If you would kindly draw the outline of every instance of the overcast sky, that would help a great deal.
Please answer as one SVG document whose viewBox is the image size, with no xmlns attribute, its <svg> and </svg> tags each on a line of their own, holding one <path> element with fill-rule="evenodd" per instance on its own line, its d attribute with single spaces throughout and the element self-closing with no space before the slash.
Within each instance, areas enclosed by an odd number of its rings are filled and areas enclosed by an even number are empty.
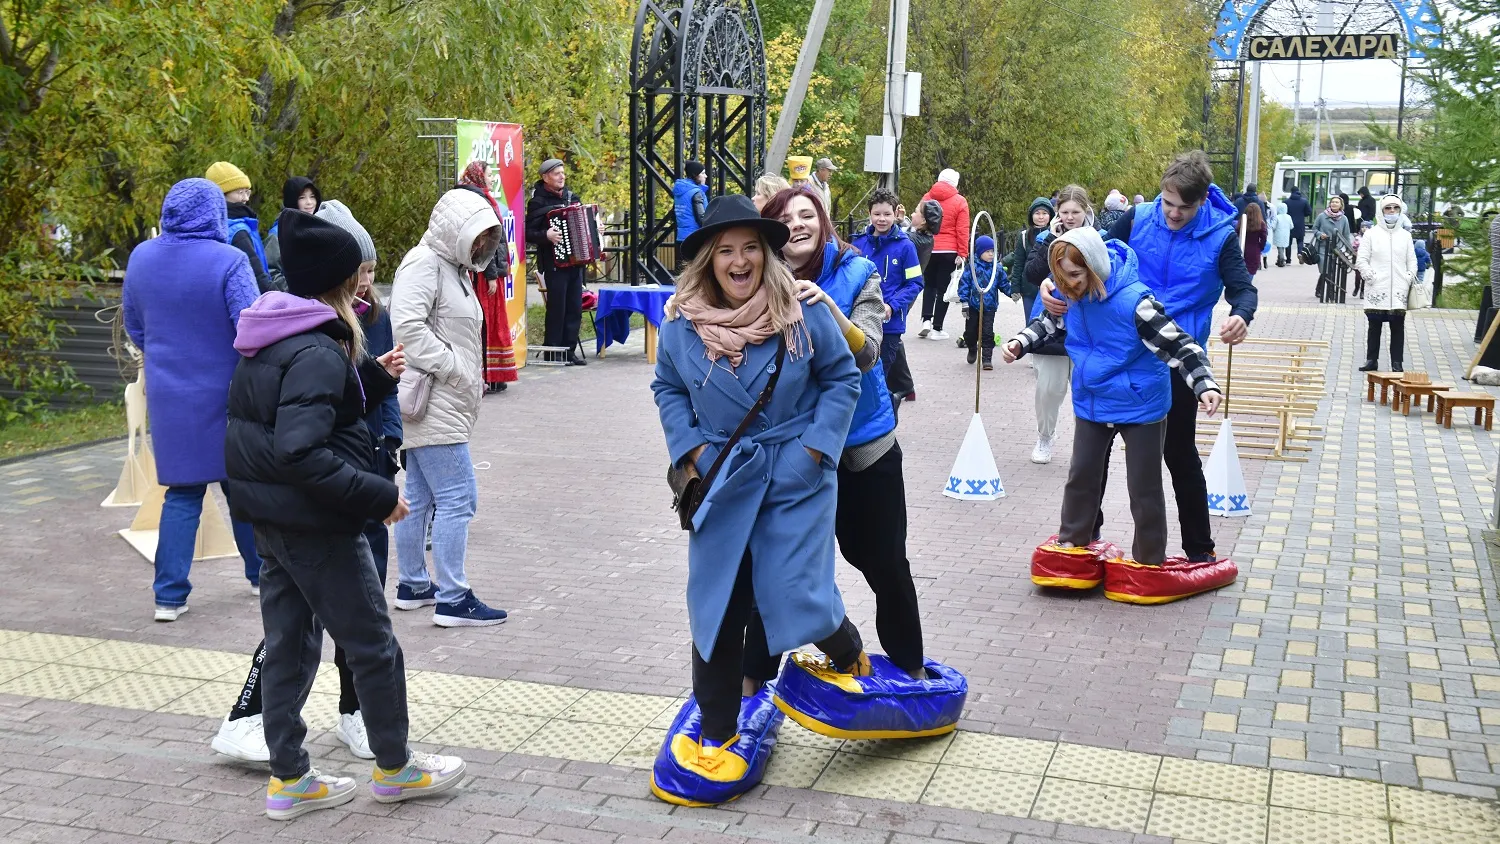
<svg viewBox="0 0 1500 844">
<path fill-rule="evenodd" d="M 1399 60 L 1371 59 L 1300 63 L 1302 84 L 1300 101 L 1303 107 L 1310 107 L 1317 100 L 1321 75 L 1323 86 L 1323 96 L 1329 108 L 1360 106 L 1365 104 L 1394 106 L 1399 101 L 1401 73 Z M 1293 102 L 1299 64 L 1295 62 L 1267 62 L 1262 64 L 1261 81 L 1263 94 L 1291 106 Z M 1414 88 L 1409 79 L 1407 97 L 1414 97 Z"/>
</svg>

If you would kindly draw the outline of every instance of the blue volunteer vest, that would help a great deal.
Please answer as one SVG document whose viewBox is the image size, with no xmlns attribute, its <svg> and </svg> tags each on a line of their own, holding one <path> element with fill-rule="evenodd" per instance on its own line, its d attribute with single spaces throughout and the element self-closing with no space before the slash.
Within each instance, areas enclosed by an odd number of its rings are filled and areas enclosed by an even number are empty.
<svg viewBox="0 0 1500 844">
<path fill-rule="evenodd" d="M 896 418 L 890 399 L 882 364 L 878 359 L 874 367 L 862 374 L 860 395 L 846 440 L 846 447 L 859 446 L 873 441 L 893 431 L 896 426 Z M 865 284 L 877 270 L 871 261 L 848 251 L 841 256 L 836 244 L 830 243 L 825 246 L 824 269 L 817 282 L 847 317 Z"/>
<path fill-rule="evenodd" d="M 233 218 L 228 220 L 228 241 L 231 245 L 237 232 L 242 231 L 247 232 L 250 236 L 254 249 L 259 260 L 262 272 L 268 271 L 268 265 L 261 236 L 258 230 L 258 221 L 254 218 Z"/>
<path fill-rule="evenodd" d="M 1171 405 L 1171 369 L 1144 346 L 1136 329 L 1135 309 L 1142 299 L 1152 292 L 1139 277 L 1137 258 L 1129 245 L 1113 240 L 1105 243 L 1111 258 L 1111 276 L 1105 285 L 1107 297 L 1101 301 L 1086 297 L 1083 301 L 1071 302 L 1064 319 L 1067 351 L 1074 363 L 1072 385 L 1075 416 L 1099 423 L 1138 424 L 1155 422 L 1165 417 Z"/>
<path fill-rule="evenodd" d="M 683 241 L 700 227 L 693 213 L 694 192 L 702 191 L 704 187 L 694 181 L 683 178 L 678 178 L 673 185 L 674 210 L 677 228 L 676 237 L 678 242 Z"/>
<path fill-rule="evenodd" d="M 1219 255 L 1229 237 L 1233 235 L 1237 213 L 1217 185 L 1211 185 L 1206 201 L 1185 229 L 1174 232 L 1168 228 L 1161 206 L 1161 198 L 1136 207 L 1129 244 L 1138 258 L 1139 277 L 1162 304 L 1171 317 L 1200 344 L 1206 341 L 1212 329 L 1212 311 L 1223 293 L 1223 280 L 1218 269 Z"/>
</svg>

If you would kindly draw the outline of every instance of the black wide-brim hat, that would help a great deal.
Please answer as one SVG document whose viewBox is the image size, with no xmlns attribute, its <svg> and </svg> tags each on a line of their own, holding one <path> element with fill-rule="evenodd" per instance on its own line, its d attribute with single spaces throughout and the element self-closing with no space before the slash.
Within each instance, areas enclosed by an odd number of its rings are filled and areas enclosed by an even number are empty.
<svg viewBox="0 0 1500 844">
<path fill-rule="evenodd" d="M 685 260 L 692 260 L 703 246 L 711 242 L 719 233 L 732 228 L 746 227 L 758 230 L 767 241 L 773 251 L 779 251 L 789 239 L 789 227 L 778 221 L 762 217 L 748 197 L 736 194 L 714 198 L 708 205 L 702 226 L 679 244 L 680 255 Z"/>
</svg>

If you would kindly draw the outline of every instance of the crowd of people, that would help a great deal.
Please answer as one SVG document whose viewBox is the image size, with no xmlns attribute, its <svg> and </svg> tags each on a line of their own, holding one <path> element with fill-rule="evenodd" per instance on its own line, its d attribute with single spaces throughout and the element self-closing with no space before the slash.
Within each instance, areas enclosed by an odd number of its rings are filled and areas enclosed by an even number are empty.
<svg viewBox="0 0 1500 844">
<path fill-rule="evenodd" d="M 1201 152 L 1174 161 L 1152 203 L 1111 192 L 1097 221 L 1086 189 L 1074 184 L 1031 202 L 1028 224 L 1009 255 L 988 235 L 969 242 L 969 208 L 954 170 L 944 170 L 910 213 L 889 190 L 868 197 L 869 226 L 850 243 L 839 237 L 820 186 L 762 176 L 751 196 L 707 197 L 701 164 L 679 181 L 680 274 L 663 322 L 653 388 L 688 546 L 687 598 L 694 693 L 677 717 L 653 769 L 653 791 L 665 801 L 695 806 L 733 799 L 760 780 L 784 716 L 832 737 L 935 735 L 955 728 L 967 687 L 962 675 L 925 653 L 920 605 L 907 554 L 907 508 L 897 412 L 917 391 L 903 343 L 909 312 L 922 302 L 917 336 L 941 340 L 950 298 L 962 307 L 968 362 L 993 368 L 995 314 L 1003 296 L 1022 299 L 1030 322 L 1000 350 L 1005 363 L 1029 355 L 1036 370 L 1037 463 L 1051 461 L 1061 402 L 1071 390 L 1077 422 L 1058 532 L 1038 545 L 1031 577 L 1043 587 L 1104 588 L 1113 600 L 1158 603 L 1224 585 L 1236 575 L 1212 540 L 1202 468 L 1193 440 L 1198 412 L 1214 413 L 1220 394 L 1201 344 L 1213 333 L 1230 345 L 1244 340 L 1257 305 L 1252 270 L 1235 233 L 1262 210 L 1253 195 L 1243 216 L 1215 185 Z M 280 212 L 265 239 L 250 207 L 251 181 L 235 165 L 221 162 L 171 188 L 162 208 L 162 235 L 135 249 L 127 268 L 123 304 L 128 333 L 145 355 L 148 407 L 160 448 L 158 475 L 168 489 L 155 565 L 155 619 L 174 623 L 187 611 L 194 538 L 208 484 L 222 484 L 250 589 L 258 596 L 265 636 L 212 744 L 219 753 L 271 766 L 265 813 L 283 819 L 352 800 L 355 781 L 319 773 L 306 752 L 302 713 L 327 630 L 334 640 L 340 687 L 338 737 L 356 757 L 374 760 L 371 796 L 386 803 L 444 791 L 462 778 L 463 760 L 409 749 L 404 663 L 385 600 L 390 532 L 396 534 L 396 610 L 428 609 L 439 627 L 496 626 L 509 616 L 476 596 L 466 577 L 468 530 L 479 499 L 469 444 L 485 392 L 516 378 L 502 286 L 512 258 L 484 163 L 472 164 L 433 207 L 425 233 L 398 263 L 388 302 L 374 291 L 375 242 L 350 209 L 301 176 L 285 182 Z M 561 159 L 543 161 L 524 221 L 548 291 L 547 346 L 577 347 L 581 270 L 555 265 L 547 212 L 575 202 Z M 1102 541 L 1105 470 L 1116 433 L 1124 439 L 1135 540 L 1128 556 Z M 870 585 L 881 654 L 868 650 L 835 585 L 835 549 Z M 1169 557 L 1161 462 L 1172 473 L 1185 553 Z M 1377 266 L 1402 247 L 1396 227 L 1368 240 L 1372 298 L 1384 295 Z M 1211 313 L 1222 296 L 1232 310 L 1216 327 Z M 824 657 L 781 656 L 812 643 Z"/>
</svg>

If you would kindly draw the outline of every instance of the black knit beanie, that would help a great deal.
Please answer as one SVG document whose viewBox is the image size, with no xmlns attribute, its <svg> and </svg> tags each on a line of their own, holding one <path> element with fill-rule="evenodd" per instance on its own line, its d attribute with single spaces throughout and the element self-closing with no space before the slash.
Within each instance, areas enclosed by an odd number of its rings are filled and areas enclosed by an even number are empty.
<svg viewBox="0 0 1500 844">
<path fill-rule="evenodd" d="M 357 272 L 362 261 L 361 249 L 355 238 L 343 228 L 329 221 L 293 208 L 282 209 L 278 219 L 278 239 L 283 270 L 289 293 L 306 298 L 314 298 L 344 283 Z"/>
<path fill-rule="evenodd" d="M 703 164 L 697 161 L 691 160 L 685 164 L 685 168 L 686 177 L 690 180 L 696 181 L 699 176 L 704 172 L 705 168 Z"/>
</svg>

